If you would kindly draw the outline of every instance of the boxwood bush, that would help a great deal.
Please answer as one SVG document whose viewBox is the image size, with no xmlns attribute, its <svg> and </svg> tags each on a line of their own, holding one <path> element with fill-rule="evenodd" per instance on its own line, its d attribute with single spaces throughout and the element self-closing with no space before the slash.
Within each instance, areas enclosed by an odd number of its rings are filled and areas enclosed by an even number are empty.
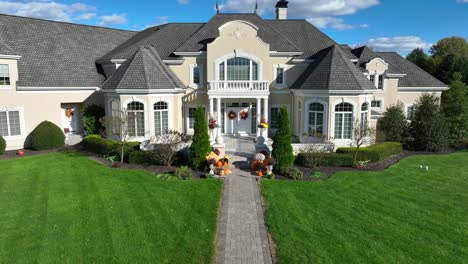
<svg viewBox="0 0 468 264">
<path fill-rule="evenodd" d="M 0 155 L 4 154 L 6 147 L 6 143 L 5 139 L 1 136 L 0 137 Z"/>
<path fill-rule="evenodd" d="M 358 160 L 369 160 L 372 162 L 378 162 L 384 160 L 389 157 L 395 155 L 402 153 L 403 147 L 401 143 L 395 142 L 384 142 L 366 147 L 360 148 L 358 154 Z M 348 148 L 338 148 L 336 152 L 338 153 L 345 154 L 353 155 L 355 152 L 355 148 L 352 147 Z"/>
<path fill-rule="evenodd" d="M 288 167 L 281 169 L 280 173 L 284 175 L 284 176 L 294 180 L 301 180 L 303 179 L 303 175 L 302 171 L 295 167 L 291 166 L 292 167 Z"/>
<path fill-rule="evenodd" d="M 352 167 L 353 163 L 353 155 L 349 154 L 335 153 L 325 153 L 324 152 L 319 164 L 315 162 L 310 162 L 314 160 L 313 158 L 307 157 L 307 155 L 315 155 L 314 153 L 308 152 L 302 152 L 304 153 L 299 153 L 296 157 L 295 161 L 297 165 L 299 165 L 310 168 L 313 168 L 317 166 L 334 167 Z"/>
<path fill-rule="evenodd" d="M 59 148 L 64 146 L 65 136 L 62 130 L 58 126 L 53 123 L 49 121 L 44 121 L 38 125 L 31 133 L 31 145 L 32 149 L 37 150 L 47 150 Z"/>
<path fill-rule="evenodd" d="M 134 151 L 130 152 L 128 159 L 128 162 L 131 164 L 148 165 L 152 165 L 159 164 L 153 152 L 149 151 L 137 150 L 138 151 Z"/>
<path fill-rule="evenodd" d="M 121 151 L 120 142 L 116 140 L 107 139 L 99 135 L 89 135 L 83 139 L 82 144 L 83 148 L 87 151 L 97 154 L 102 155 L 113 155 L 118 156 L 119 160 L 120 160 Z M 140 142 L 126 142 L 124 149 L 124 160 L 128 161 L 128 157 L 130 153 L 136 150 L 139 150 Z"/>
</svg>

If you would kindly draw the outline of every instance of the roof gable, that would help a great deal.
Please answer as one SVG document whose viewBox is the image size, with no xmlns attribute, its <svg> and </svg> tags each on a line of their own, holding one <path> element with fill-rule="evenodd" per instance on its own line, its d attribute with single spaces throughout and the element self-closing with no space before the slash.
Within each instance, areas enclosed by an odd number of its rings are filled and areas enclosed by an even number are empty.
<svg viewBox="0 0 468 264">
<path fill-rule="evenodd" d="M 349 59 L 343 48 L 338 45 L 334 45 L 321 51 L 317 54 L 317 58 L 315 62 L 311 64 L 299 78 L 293 86 L 293 89 L 314 90 L 336 90 L 340 91 L 349 90 L 372 90 L 376 89 L 371 83 L 353 63 Z"/>
<path fill-rule="evenodd" d="M 103 85 L 103 89 L 147 89 L 151 90 L 156 89 L 172 89 L 181 88 L 185 87 L 182 83 L 161 59 L 154 47 L 147 45 L 149 46 L 140 47 L 133 57 L 120 66 L 117 70 Z"/>
</svg>

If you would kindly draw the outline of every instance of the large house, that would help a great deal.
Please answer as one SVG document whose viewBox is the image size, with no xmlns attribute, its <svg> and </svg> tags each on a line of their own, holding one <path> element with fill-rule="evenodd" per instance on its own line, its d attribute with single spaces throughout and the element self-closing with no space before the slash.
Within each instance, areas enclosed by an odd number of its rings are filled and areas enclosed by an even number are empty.
<svg viewBox="0 0 468 264">
<path fill-rule="evenodd" d="M 212 133 L 212 137 L 231 134 L 265 137 L 275 132 L 279 107 L 284 105 L 289 109 L 293 134 L 296 142 L 313 142 L 318 138 L 325 138 L 340 146 L 351 144 L 354 120 L 366 120 L 373 126 L 386 107 L 401 101 L 409 112 L 416 99 L 423 93 L 440 93 L 447 89 L 445 85 L 395 52 L 375 52 L 367 47 L 352 48 L 337 43 L 305 20 L 287 19 L 288 1 L 281 0 L 277 4 L 277 19 L 267 21 L 256 14 L 217 14 L 206 23 L 171 23 L 149 28 L 141 32 L 136 32 L 6 15 L 0 15 L 0 134 L 7 140 L 7 149 L 23 148 L 31 131 L 42 121 L 49 120 L 62 128 L 65 134 L 82 133 L 79 111 L 89 104 L 98 104 L 104 107 L 107 115 L 115 115 L 125 109 L 130 117 L 130 135 L 133 140 L 142 140 L 169 130 L 177 130 L 189 134 L 193 132 L 196 105 L 202 105 L 212 119 L 216 119 L 221 127 Z M 257 127 L 261 119 L 270 123 L 270 129 L 263 131 Z"/>
</svg>

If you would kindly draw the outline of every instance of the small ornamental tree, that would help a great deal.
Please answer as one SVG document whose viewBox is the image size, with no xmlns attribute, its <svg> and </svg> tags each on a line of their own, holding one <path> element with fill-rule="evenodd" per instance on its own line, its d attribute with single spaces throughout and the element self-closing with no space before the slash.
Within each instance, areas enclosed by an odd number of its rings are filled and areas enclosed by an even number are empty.
<svg viewBox="0 0 468 264">
<path fill-rule="evenodd" d="M 118 112 L 117 112 L 112 116 L 105 116 L 100 119 L 101 124 L 105 127 L 105 131 L 102 131 L 103 135 L 104 136 L 119 140 L 120 150 L 120 162 L 123 163 L 125 154 L 125 148 L 130 137 L 129 132 L 129 121 L 128 110 L 124 109 Z"/>
<path fill-rule="evenodd" d="M 353 129 L 353 144 L 354 142 L 355 150 L 353 160 L 353 166 L 355 166 L 357 161 L 360 148 L 364 145 L 370 144 L 375 136 L 375 129 L 374 129 L 369 126 L 369 122 L 366 120 L 356 120 Z"/>
<path fill-rule="evenodd" d="M 448 127 L 439 103 L 440 98 L 435 95 L 425 94 L 419 98 L 415 107 L 415 113 L 410 125 L 410 133 L 413 145 L 416 150 L 436 152 L 446 150 L 448 146 Z"/>
<path fill-rule="evenodd" d="M 105 112 L 103 108 L 101 106 L 94 104 L 85 107 L 82 112 L 81 117 L 82 122 L 84 127 L 84 131 L 89 135 L 95 134 L 99 134 L 101 132 L 102 128 L 101 119 L 105 116 Z"/>
<path fill-rule="evenodd" d="M 462 79 L 462 75 L 459 73 L 455 73 L 453 76 L 453 80 L 450 85 L 450 89 L 443 92 L 441 101 L 442 109 L 447 120 L 447 124 L 449 129 L 450 137 L 451 142 L 455 143 L 461 140 L 468 138 L 468 86 L 463 83 Z"/>
<path fill-rule="evenodd" d="M 211 150 L 210 140 L 209 138 L 207 121 L 205 116 L 205 112 L 204 107 L 198 106 L 196 110 L 196 114 L 194 126 L 194 133 L 191 146 L 190 147 L 190 156 L 191 154 L 190 163 L 191 167 L 198 170 L 203 170 L 207 164 L 206 160 L 206 156 L 208 155 Z"/>
<path fill-rule="evenodd" d="M 401 143 L 405 142 L 408 134 L 408 123 L 404 112 L 403 105 L 400 101 L 398 104 L 389 106 L 384 113 L 382 118 L 378 122 L 378 127 L 384 134 L 385 141 L 395 142 L 399 142 Z"/>
<path fill-rule="evenodd" d="M 286 107 L 282 106 L 279 111 L 278 120 L 277 122 L 278 126 L 277 132 L 273 138 L 273 144 L 272 157 L 278 162 L 275 166 L 275 170 L 280 171 L 294 164 L 294 157 L 292 143 L 292 139 L 291 130 L 288 111 Z"/>
</svg>

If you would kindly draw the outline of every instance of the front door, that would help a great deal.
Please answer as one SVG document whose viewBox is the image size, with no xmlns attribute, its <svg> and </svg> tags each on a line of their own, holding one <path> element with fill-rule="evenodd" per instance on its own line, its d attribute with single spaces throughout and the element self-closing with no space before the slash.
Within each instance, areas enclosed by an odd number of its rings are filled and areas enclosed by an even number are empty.
<svg viewBox="0 0 468 264">
<path fill-rule="evenodd" d="M 61 110 L 62 120 L 62 127 L 65 134 L 75 134 L 79 132 L 79 105 L 77 104 L 62 104 Z"/>
<path fill-rule="evenodd" d="M 225 118 L 226 122 L 225 127 L 225 134 L 238 135 L 243 136 L 247 136 L 251 131 L 251 124 L 252 112 L 250 107 L 227 107 L 225 113 Z M 233 120 L 230 116 L 230 113 L 235 113 L 236 117 Z M 243 119 L 242 117 L 243 113 L 246 113 Z"/>
</svg>

